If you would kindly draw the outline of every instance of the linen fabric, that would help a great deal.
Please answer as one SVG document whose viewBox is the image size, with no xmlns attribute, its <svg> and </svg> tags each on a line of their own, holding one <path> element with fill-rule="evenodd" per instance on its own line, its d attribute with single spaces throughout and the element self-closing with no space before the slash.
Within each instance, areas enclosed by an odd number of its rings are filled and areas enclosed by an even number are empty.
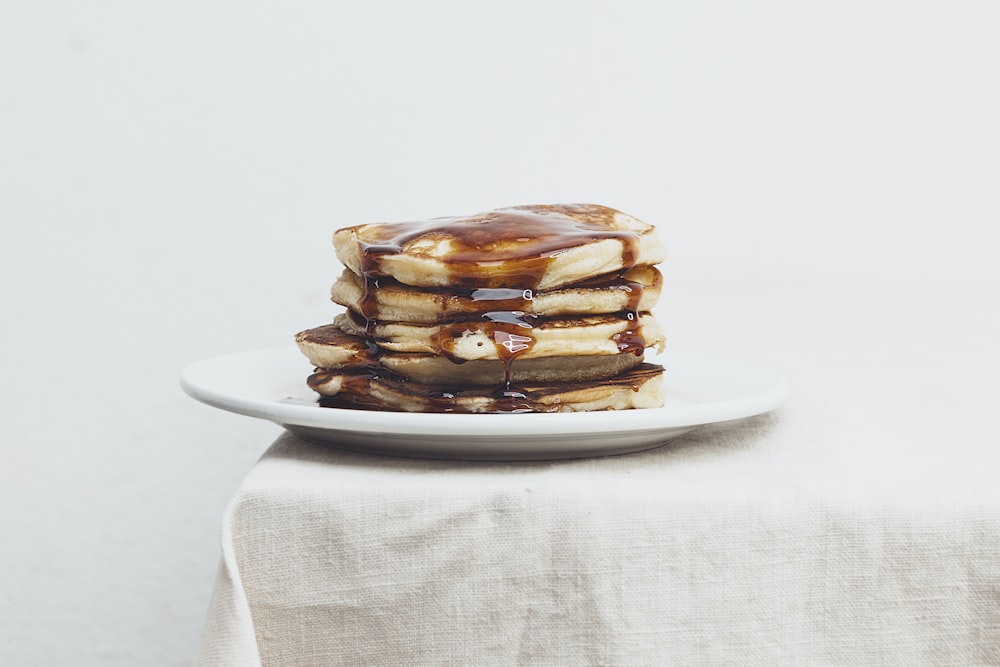
<svg viewBox="0 0 1000 667">
<path fill-rule="evenodd" d="M 247 478 L 224 518 L 223 560 L 199 661 L 204 665 L 835 665 L 1000 664 L 1000 518 L 995 509 L 971 503 L 949 508 L 904 506 L 887 497 L 877 504 L 823 503 L 800 488 L 791 495 L 751 472 L 711 478 L 711 470 L 750 464 L 779 417 L 767 416 L 706 429 L 663 448 L 629 456 L 565 462 L 496 464 L 409 460 L 342 452 L 287 435 L 280 439 Z"/>
</svg>

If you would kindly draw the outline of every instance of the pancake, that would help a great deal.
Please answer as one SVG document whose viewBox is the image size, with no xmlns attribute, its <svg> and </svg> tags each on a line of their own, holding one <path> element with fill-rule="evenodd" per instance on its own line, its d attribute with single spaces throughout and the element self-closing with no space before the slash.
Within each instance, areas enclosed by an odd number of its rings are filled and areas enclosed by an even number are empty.
<svg viewBox="0 0 1000 667">
<path fill-rule="evenodd" d="M 378 346 L 389 351 L 434 354 L 461 361 L 481 359 L 527 359 L 540 357 L 610 355 L 628 352 L 639 355 L 646 347 L 663 345 L 664 335 L 655 319 L 650 313 L 640 313 L 631 320 L 627 313 L 566 318 L 538 318 L 537 322 L 521 313 L 504 311 L 488 313 L 476 320 L 463 320 L 440 324 L 414 324 L 399 322 L 367 322 L 349 311 L 336 317 L 333 322 L 347 333 L 363 338 L 367 336 Z"/>
<path fill-rule="evenodd" d="M 497 387 L 505 383 L 505 369 L 502 360 L 475 360 L 459 364 L 438 355 L 373 351 L 362 338 L 343 332 L 337 325 L 331 324 L 300 332 L 295 339 L 301 351 L 317 369 L 337 370 L 349 373 L 363 370 L 376 375 L 384 369 L 387 375 L 426 385 L 448 385 L 452 387 Z M 509 381 L 514 384 L 595 381 L 621 374 L 643 364 L 643 356 L 625 352 L 621 354 L 592 356 L 564 356 L 520 359 L 510 366 Z"/>
<path fill-rule="evenodd" d="M 624 272 L 601 277 L 549 291 L 534 292 L 529 289 L 494 288 L 464 289 L 431 289 L 410 287 L 390 278 L 380 278 L 377 289 L 366 290 L 364 278 L 346 268 L 331 289 L 331 300 L 358 313 L 365 312 L 375 320 L 415 323 L 435 323 L 460 319 L 468 314 L 500 310 L 516 311 L 549 316 L 614 313 L 624 311 L 649 311 L 660 297 L 662 275 L 652 266 L 638 266 Z"/>
<path fill-rule="evenodd" d="M 378 409 L 413 412 L 462 412 L 466 413 L 525 412 L 566 412 L 627 409 L 657 407 L 663 404 L 661 376 L 663 369 L 657 365 L 643 364 L 636 368 L 600 382 L 563 382 L 551 384 L 525 383 L 513 391 L 501 392 L 494 389 L 456 389 L 449 385 L 440 386 L 424 385 L 373 376 L 363 372 L 355 373 L 320 370 L 309 376 L 308 383 L 313 390 L 329 399 L 321 403 L 331 407 Z"/>
<path fill-rule="evenodd" d="M 465 217 L 439 218 L 417 222 L 363 224 L 336 231 L 332 237 L 336 255 L 344 265 L 361 277 L 387 276 L 407 285 L 435 288 L 505 288 L 548 290 L 640 265 L 653 265 L 665 259 L 665 250 L 651 225 L 609 207 L 587 204 L 558 204 L 509 207 Z"/>
<path fill-rule="evenodd" d="M 296 343 L 315 368 L 307 384 L 323 397 L 320 405 L 361 409 L 432 412 L 546 412 L 644 408 L 662 405 L 662 367 L 644 362 L 645 349 L 664 346 L 664 334 L 650 311 L 661 294 L 662 276 L 654 266 L 666 253 L 652 226 L 609 207 L 586 204 L 514 206 L 465 217 L 438 218 L 425 221 L 358 225 L 339 230 L 332 235 L 335 253 L 346 268 L 330 290 L 331 300 L 346 308 L 332 323 L 298 333 Z"/>
<path fill-rule="evenodd" d="M 344 368 L 361 368 L 374 363 L 375 359 L 372 355 L 373 349 L 364 338 L 345 333 L 338 325 L 329 324 L 299 332 L 294 338 L 299 349 L 315 367 L 327 369 Z"/>
</svg>

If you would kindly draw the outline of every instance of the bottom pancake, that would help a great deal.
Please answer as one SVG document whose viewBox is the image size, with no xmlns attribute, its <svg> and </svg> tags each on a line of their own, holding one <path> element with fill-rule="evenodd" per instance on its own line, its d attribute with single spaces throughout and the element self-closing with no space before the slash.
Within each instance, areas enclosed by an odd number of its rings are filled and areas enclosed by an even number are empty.
<svg viewBox="0 0 1000 667">
<path fill-rule="evenodd" d="M 529 383 L 513 386 L 508 390 L 481 388 L 461 388 L 454 385 L 430 385 L 396 380 L 378 376 L 360 369 L 352 371 L 319 369 L 308 378 L 309 386 L 324 397 L 320 403 L 332 407 L 413 412 L 499 413 L 540 412 L 575 412 L 659 407 L 663 405 L 662 380 L 663 367 L 644 363 L 636 368 L 599 381 L 575 382 Z"/>
</svg>

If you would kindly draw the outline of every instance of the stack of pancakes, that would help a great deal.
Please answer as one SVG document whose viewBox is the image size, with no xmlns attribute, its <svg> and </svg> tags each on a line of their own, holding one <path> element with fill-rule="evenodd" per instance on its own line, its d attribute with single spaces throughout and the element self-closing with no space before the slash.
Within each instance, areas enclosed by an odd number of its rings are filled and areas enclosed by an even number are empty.
<svg viewBox="0 0 1000 667">
<path fill-rule="evenodd" d="M 656 407 L 662 405 L 661 367 L 644 362 L 645 349 L 663 345 L 663 333 L 650 311 L 660 295 L 662 277 L 653 265 L 663 260 L 666 253 L 652 226 L 605 206 L 569 204 L 517 206 L 459 218 L 439 218 L 418 222 L 365 224 L 336 231 L 333 238 L 336 255 L 346 268 L 331 290 L 332 300 L 348 309 L 330 324 L 298 333 L 295 342 L 316 368 L 307 381 L 328 406 L 420 412 L 551 412 Z"/>
</svg>

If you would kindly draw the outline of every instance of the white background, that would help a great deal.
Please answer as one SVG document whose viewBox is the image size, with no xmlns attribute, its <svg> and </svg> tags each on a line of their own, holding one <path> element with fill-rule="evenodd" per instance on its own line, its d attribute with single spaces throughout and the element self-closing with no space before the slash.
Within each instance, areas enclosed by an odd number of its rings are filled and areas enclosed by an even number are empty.
<svg viewBox="0 0 1000 667">
<path fill-rule="evenodd" d="M 328 237 L 337 227 L 364 222 L 459 214 L 520 203 L 595 202 L 619 208 L 658 226 L 671 251 L 660 318 L 673 343 L 716 349 L 776 366 L 789 376 L 801 402 L 825 384 L 783 358 L 788 346 L 842 362 L 843 373 L 871 393 L 887 378 L 850 349 L 915 360 L 894 418 L 917 418 L 932 382 L 919 365 L 927 346 L 961 346 L 965 336 L 995 329 L 996 227 L 1000 220 L 1000 5 L 990 2 L 504 2 L 113 2 L 5 2 L 0 10 L 0 279 L 2 285 L 0 527 L 0 665 L 184 665 L 194 654 L 217 565 L 219 519 L 236 485 L 280 430 L 273 425 L 212 410 L 182 395 L 176 381 L 184 364 L 221 353 L 287 344 L 295 332 L 333 317 L 326 290 L 339 271 Z M 995 409 L 995 376 L 951 375 L 941 364 L 930 371 L 993 392 L 978 408 Z M 984 411 L 954 426 L 971 436 L 989 423 Z M 843 396 L 825 395 L 831 406 L 848 406 Z M 944 436 L 950 421 L 931 424 Z"/>
</svg>

